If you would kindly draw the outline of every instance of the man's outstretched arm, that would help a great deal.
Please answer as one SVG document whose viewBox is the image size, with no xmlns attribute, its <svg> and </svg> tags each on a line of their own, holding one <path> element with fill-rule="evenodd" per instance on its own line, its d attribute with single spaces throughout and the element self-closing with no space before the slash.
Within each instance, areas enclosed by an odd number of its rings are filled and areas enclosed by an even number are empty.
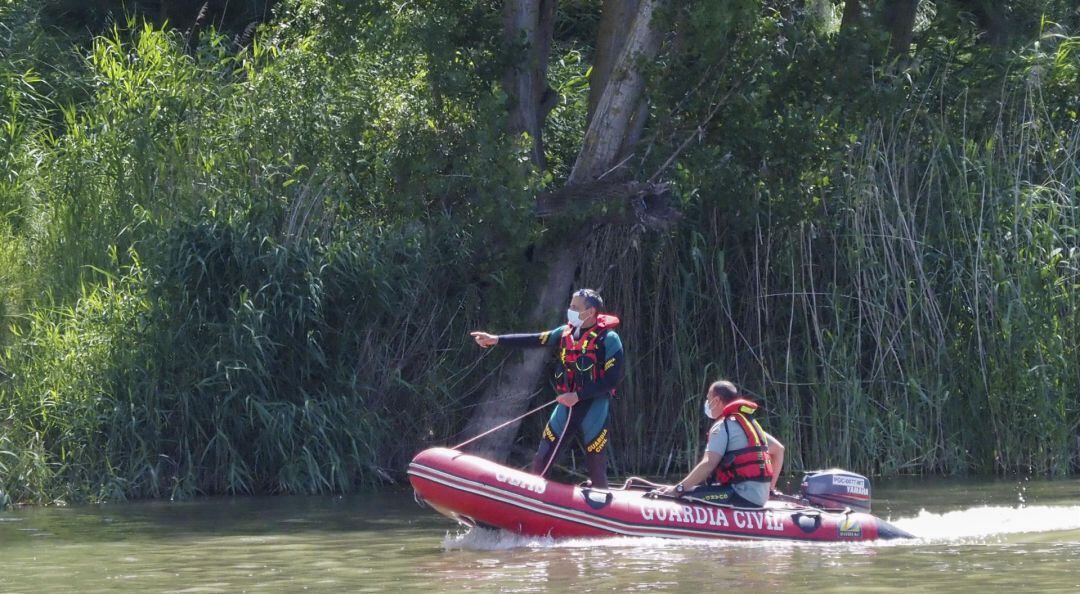
<svg viewBox="0 0 1080 594">
<path fill-rule="evenodd" d="M 480 331 L 475 331 L 470 333 L 478 345 L 484 348 L 489 348 L 497 344 L 505 346 L 521 348 L 550 347 L 558 343 L 558 339 L 561 335 L 564 327 L 560 326 L 554 329 L 534 334 L 515 334 L 495 335 Z"/>
</svg>

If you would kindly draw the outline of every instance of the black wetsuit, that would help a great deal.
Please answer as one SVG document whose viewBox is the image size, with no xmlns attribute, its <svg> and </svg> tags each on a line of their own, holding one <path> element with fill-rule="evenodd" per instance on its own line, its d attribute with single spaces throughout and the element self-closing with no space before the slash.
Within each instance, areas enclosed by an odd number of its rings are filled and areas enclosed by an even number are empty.
<svg viewBox="0 0 1080 594">
<path fill-rule="evenodd" d="M 533 473 L 541 474 L 549 465 L 552 458 L 556 458 L 565 450 L 566 438 L 560 439 L 565 430 L 580 435 L 585 453 L 585 463 L 594 488 L 606 488 L 607 446 L 610 439 L 610 404 L 617 385 L 624 373 L 624 355 L 621 340 L 613 329 L 608 329 L 597 346 L 597 365 L 603 364 L 605 370 L 595 382 L 589 373 L 579 373 L 575 375 L 576 391 L 580 401 L 571 408 L 558 404 L 548 421 L 532 465 Z M 512 334 L 499 336 L 499 344 L 512 347 L 548 347 L 554 350 L 558 349 L 565 326 L 561 326 L 549 331 L 536 334 Z M 576 336 L 590 329 L 585 328 L 577 331 Z"/>
</svg>

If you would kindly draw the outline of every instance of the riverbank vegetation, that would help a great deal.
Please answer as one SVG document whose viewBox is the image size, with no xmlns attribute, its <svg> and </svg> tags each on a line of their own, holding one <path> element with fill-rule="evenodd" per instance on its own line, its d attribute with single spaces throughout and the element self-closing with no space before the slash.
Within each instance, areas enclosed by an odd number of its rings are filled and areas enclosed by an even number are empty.
<svg viewBox="0 0 1080 594">
<path fill-rule="evenodd" d="M 792 470 L 837 465 L 869 473 L 1013 473 L 1064 476 L 1080 470 L 1080 126 L 1080 15 L 1070 2 L 867 2 L 715 0 L 656 6 L 653 59 L 632 63 L 645 88 L 634 122 L 639 140 L 618 157 L 618 183 L 660 188 L 604 202 L 597 175 L 586 193 L 568 193 L 599 99 L 590 95 L 610 4 L 636 11 L 650 2 L 561 1 L 553 11 L 539 129 L 517 128 L 507 77 L 530 47 L 504 38 L 503 3 L 489 0 L 329 3 L 316 0 L 179 5 L 166 15 L 139 3 L 80 4 L 6 0 L 0 10 L 0 490 L 20 502 L 80 501 L 222 493 L 333 493 L 398 479 L 415 450 L 461 437 L 514 353 L 480 351 L 466 338 L 468 330 L 525 331 L 559 324 L 562 307 L 527 316 L 550 275 L 567 263 L 546 255 L 571 245 L 573 285 L 596 286 L 622 320 L 629 372 L 614 411 L 615 472 L 661 474 L 684 470 L 702 446 L 701 392 L 711 379 L 732 377 L 765 405 L 767 428 L 785 441 Z M 533 418 L 519 435 L 514 460 L 533 448 L 541 419 Z M 655 201 L 674 214 L 654 225 Z"/>
</svg>

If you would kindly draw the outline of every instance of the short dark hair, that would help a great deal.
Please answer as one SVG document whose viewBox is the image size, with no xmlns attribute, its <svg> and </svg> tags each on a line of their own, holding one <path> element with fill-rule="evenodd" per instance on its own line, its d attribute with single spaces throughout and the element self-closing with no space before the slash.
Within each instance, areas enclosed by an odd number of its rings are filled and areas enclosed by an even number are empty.
<svg viewBox="0 0 1080 594">
<path fill-rule="evenodd" d="M 597 309 L 599 311 L 603 309 L 603 300 L 597 291 L 589 288 L 583 288 L 576 290 L 572 295 L 582 297 L 585 301 L 587 306 Z"/>
<path fill-rule="evenodd" d="M 709 389 L 709 394 L 714 395 L 720 398 L 726 403 L 730 402 L 738 398 L 739 392 L 737 388 L 732 382 L 725 380 L 721 380 L 713 383 Z"/>
</svg>

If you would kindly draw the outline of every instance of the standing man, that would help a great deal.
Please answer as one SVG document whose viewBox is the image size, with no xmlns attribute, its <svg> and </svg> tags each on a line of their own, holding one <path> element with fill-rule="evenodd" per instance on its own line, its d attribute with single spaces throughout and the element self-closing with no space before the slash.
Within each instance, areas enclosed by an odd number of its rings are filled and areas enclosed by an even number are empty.
<svg viewBox="0 0 1080 594">
<path fill-rule="evenodd" d="M 601 313 L 603 302 L 599 294 L 591 289 L 579 289 L 573 293 L 567 313 L 568 324 L 537 334 L 492 335 L 478 330 L 470 334 L 483 349 L 499 344 L 512 347 L 548 347 L 557 350 L 560 363 L 556 377 L 557 405 L 546 425 L 531 468 L 535 474 L 543 475 L 563 449 L 563 436 L 567 431 L 579 430 L 584 448 L 587 472 L 594 488 L 607 489 L 607 446 L 610 439 L 609 407 L 617 385 L 624 373 L 624 355 L 621 340 L 614 330 L 620 323 L 617 317 Z"/>
</svg>

